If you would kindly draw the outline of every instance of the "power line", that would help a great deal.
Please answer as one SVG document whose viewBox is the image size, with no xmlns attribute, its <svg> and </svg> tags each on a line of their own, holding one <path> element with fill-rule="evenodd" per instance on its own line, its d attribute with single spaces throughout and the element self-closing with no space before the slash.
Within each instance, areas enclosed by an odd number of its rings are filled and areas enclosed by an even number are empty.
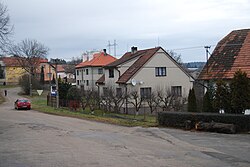
<svg viewBox="0 0 250 167">
<path fill-rule="evenodd" d="M 188 47 L 180 48 L 170 49 L 168 49 L 173 51 L 178 50 L 185 50 L 194 49 L 203 48 L 206 46 L 202 45 L 204 46 L 201 45 L 200 46 L 196 46 Z M 210 45 L 206 45 L 212 47 L 214 46 L 218 47 L 223 46 L 239 46 L 243 45 L 243 43 L 240 43 L 236 44 L 223 44 L 219 45 L 218 44 L 216 45 L 214 44 Z"/>
</svg>

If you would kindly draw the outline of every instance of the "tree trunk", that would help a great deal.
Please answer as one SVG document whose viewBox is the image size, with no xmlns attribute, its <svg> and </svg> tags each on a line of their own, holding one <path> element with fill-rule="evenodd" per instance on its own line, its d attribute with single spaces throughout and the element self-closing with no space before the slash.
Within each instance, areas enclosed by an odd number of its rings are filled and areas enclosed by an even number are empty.
<svg viewBox="0 0 250 167">
<path fill-rule="evenodd" d="M 235 134 L 236 132 L 236 126 L 233 124 L 218 123 L 214 122 L 209 123 L 199 122 L 197 124 L 196 122 L 195 128 L 196 130 L 207 131 L 222 133 L 224 133 Z"/>
</svg>

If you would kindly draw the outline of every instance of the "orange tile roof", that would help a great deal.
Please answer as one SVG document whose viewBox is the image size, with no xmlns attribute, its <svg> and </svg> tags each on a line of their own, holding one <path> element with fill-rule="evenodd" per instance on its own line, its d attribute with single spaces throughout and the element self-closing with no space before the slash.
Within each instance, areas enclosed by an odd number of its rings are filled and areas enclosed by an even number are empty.
<svg viewBox="0 0 250 167">
<path fill-rule="evenodd" d="M 61 65 L 57 65 L 57 72 L 65 72 L 64 65 L 60 64 Z"/>
<path fill-rule="evenodd" d="M 202 80 L 219 79 L 232 79 L 234 76 L 235 72 L 239 70 L 240 69 L 244 72 L 246 72 L 248 77 L 250 78 L 250 29 L 243 29 L 241 30 L 237 30 L 233 31 L 230 33 L 220 41 L 219 42 L 213 52 L 208 61 L 204 67 L 198 78 L 198 79 Z"/>
<path fill-rule="evenodd" d="M 94 66 L 98 67 L 96 66 L 104 66 L 115 61 L 116 59 L 116 58 L 108 54 L 105 55 L 104 52 L 99 52 L 101 53 L 97 53 L 93 55 L 93 59 L 89 60 L 91 61 L 86 61 L 82 62 L 76 66 L 76 68 L 80 68 L 85 67 Z"/>
</svg>

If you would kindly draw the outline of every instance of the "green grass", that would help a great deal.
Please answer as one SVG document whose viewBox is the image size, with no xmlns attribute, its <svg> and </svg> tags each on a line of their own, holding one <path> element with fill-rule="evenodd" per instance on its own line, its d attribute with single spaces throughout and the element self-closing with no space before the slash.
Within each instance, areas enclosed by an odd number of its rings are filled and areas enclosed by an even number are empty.
<svg viewBox="0 0 250 167">
<path fill-rule="evenodd" d="M 53 107 L 47 106 L 46 98 L 45 98 L 41 96 L 33 96 L 32 99 L 32 108 L 35 110 L 46 113 L 55 115 L 72 117 L 81 119 L 97 121 L 106 123 L 132 127 L 134 126 L 151 127 L 157 126 L 156 120 L 156 116 L 149 116 L 147 115 L 145 120 L 143 119 L 144 117 L 143 115 L 139 115 L 134 117 L 133 115 L 118 114 L 110 113 L 109 112 L 105 113 L 101 110 L 96 110 L 92 112 L 87 108 L 86 110 L 82 111 L 83 110 L 75 111 L 69 111 L 69 109 L 65 108 L 61 108 L 57 109 Z"/>
</svg>

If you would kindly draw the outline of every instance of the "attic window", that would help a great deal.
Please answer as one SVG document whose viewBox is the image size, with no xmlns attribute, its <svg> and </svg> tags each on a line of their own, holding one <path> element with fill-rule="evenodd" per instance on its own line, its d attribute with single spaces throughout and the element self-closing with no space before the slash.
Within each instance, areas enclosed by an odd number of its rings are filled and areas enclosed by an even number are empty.
<svg viewBox="0 0 250 167">
<path fill-rule="evenodd" d="M 155 69 L 155 73 L 156 77 L 162 76 L 166 76 L 166 67 L 156 67 Z"/>
</svg>

